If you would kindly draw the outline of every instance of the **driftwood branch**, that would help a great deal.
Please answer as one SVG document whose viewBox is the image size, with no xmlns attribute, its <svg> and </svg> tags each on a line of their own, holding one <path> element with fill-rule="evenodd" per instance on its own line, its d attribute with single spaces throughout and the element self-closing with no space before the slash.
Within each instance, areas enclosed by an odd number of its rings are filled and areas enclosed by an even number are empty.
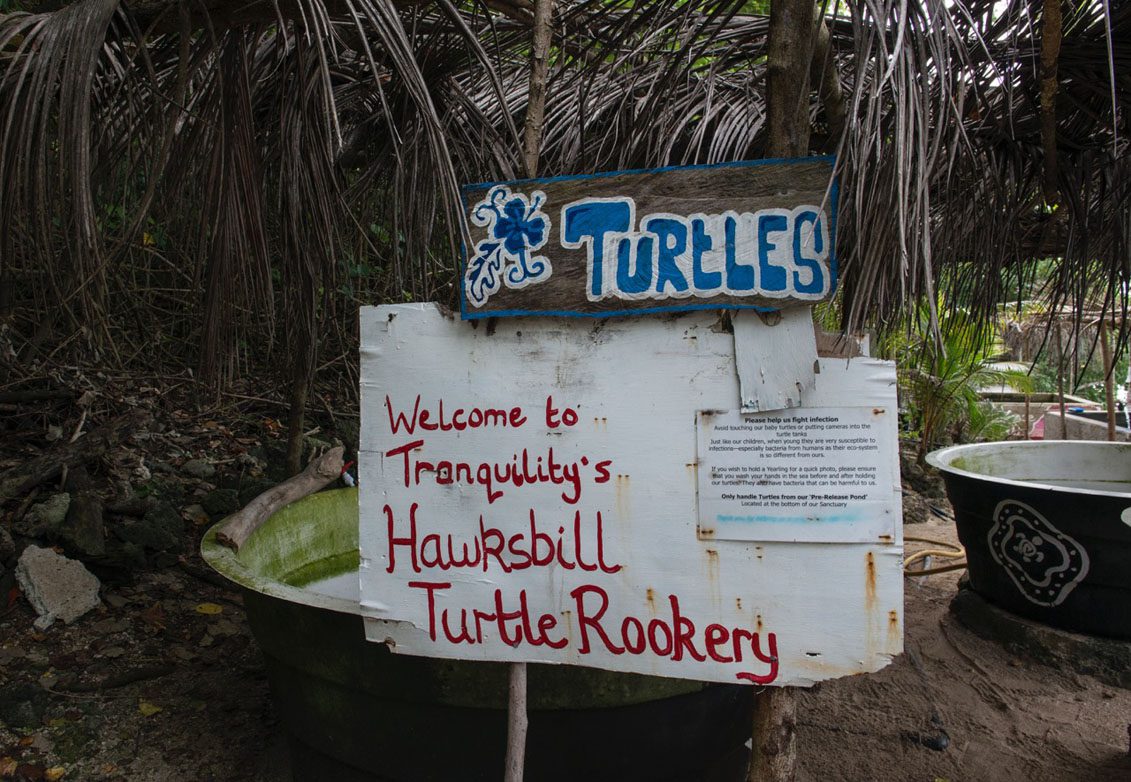
<svg viewBox="0 0 1131 782">
<path fill-rule="evenodd" d="M 60 476 L 65 468 L 69 469 L 101 457 L 127 437 L 150 420 L 150 415 L 146 410 L 136 409 L 89 432 L 75 441 L 63 444 L 44 455 L 28 461 L 0 475 L 0 502 L 22 496 L 37 486 Z"/>
<path fill-rule="evenodd" d="M 302 472 L 262 493 L 241 509 L 227 518 L 217 533 L 217 541 L 237 551 L 256 529 L 278 509 L 317 491 L 339 477 L 344 464 L 343 458 L 344 448 L 339 446 L 312 460 Z"/>
</svg>

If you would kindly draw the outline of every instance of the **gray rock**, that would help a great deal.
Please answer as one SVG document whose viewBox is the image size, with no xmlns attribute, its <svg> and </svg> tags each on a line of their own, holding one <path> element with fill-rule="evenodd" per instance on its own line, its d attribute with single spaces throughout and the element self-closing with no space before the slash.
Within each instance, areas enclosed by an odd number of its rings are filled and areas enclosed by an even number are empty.
<svg viewBox="0 0 1131 782">
<path fill-rule="evenodd" d="M 143 520 L 130 520 L 115 526 L 114 531 L 116 536 L 126 544 L 135 547 L 134 552 L 141 554 L 141 561 L 145 560 L 143 550 L 160 551 L 174 547 L 177 542 L 176 538 L 163 528 Z"/>
<path fill-rule="evenodd" d="M 172 503 L 162 502 L 147 511 L 143 518 L 145 522 L 158 526 L 179 541 L 180 536 L 185 532 L 184 521 L 179 511 Z"/>
<path fill-rule="evenodd" d="M 0 562 L 6 561 L 14 556 L 16 551 L 14 542 L 6 526 L 0 526 Z"/>
<path fill-rule="evenodd" d="M 142 519 L 124 521 L 114 527 L 114 533 L 119 539 L 140 549 L 157 552 L 179 548 L 184 531 L 184 522 L 176 508 L 168 503 L 159 503 L 145 513 Z"/>
<path fill-rule="evenodd" d="M 41 726 L 50 696 L 42 687 L 23 682 L 13 682 L 0 688 L 0 721 L 10 728 L 21 729 L 31 729 Z"/>
<path fill-rule="evenodd" d="M 100 499 L 92 493 L 83 493 L 72 499 L 65 521 L 55 530 L 55 535 L 63 544 L 67 551 L 80 558 L 103 556 L 106 552 L 105 529 L 103 521 L 103 507 Z"/>
<path fill-rule="evenodd" d="M 47 629 L 57 618 L 69 624 L 100 604 L 99 596 L 100 582 L 81 562 L 56 554 L 52 549 L 29 546 L 20 557 L 15 572 L 16 578 L 28 600 L 39 616 L 34 624 L 39 629 Z"/>
<path fill-rule="evenodd" d="M 194 525 L 208 524 L 211 520 L 209 515 L 202 505 L 198 504 L 192 504 L 183 508 L 182 515 L 188 517 L 188 522 Z"/>
<path fill-rule="evenodd" d="M 216 489 L 205 495 L 201 503 L 204 509 L 212 516 L 225 516 L 239 509 L 240 503 L 238 492 L 234 489 Z"/>
<path fill-rule="evenodd" d="M 216 474 L 216 468 L 210 463 L 204 460 L 198 459 L 193 459 L 184 463 L 181 468 L 182 471 L 192 477 L 204 480 L 211 478 Z"/>
<path fill-rule="evenodd" d="M 50 495 L 45 501 L 31 506 L 25 515 L 22 523 L 24 528 L 29 536 L 40 536 L 49 530 L 62 524 L 66 517 L 71 501 L 71 495 L 65 492 Z"/>
</svg>

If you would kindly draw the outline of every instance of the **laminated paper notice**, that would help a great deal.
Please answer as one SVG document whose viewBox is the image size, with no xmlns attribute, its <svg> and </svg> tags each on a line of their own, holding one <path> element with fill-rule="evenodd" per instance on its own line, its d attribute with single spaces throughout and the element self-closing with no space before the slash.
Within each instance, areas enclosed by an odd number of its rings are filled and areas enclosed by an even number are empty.
<svg viewBox="0 0 1131 782">
<path fill-rule="evenodd" d="M 894 412 L 882 407 L 845 407 L 841 408 L 797 408 L 743 417 L 738 411 L 700 411 L 697 416 L 698 456 L 698 505 L 700 534 L 724 540 L 839 542 L 868 542 L 890 535 L 897 520 L 898 474 L 893 459 L 895 434 Z"/>
</svg>

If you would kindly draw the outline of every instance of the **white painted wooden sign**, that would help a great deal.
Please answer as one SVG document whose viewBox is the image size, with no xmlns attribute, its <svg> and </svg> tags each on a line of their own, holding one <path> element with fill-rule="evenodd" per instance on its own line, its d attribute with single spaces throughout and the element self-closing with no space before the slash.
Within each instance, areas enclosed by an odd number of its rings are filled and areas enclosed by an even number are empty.
<svg viewBox="0 0 1131 782">
<path fill-rule="evenodd" d="M 902 650 L 902 545 L 894 432 L 894 365 L 866 358 L 821 360 L 816 385 L 789 414 L 859 424 L 879 449 L 858 462 L 876 468 L 856 492 L 847 492 L 847 473 L 837 472 L 837 491 L 865 496 L 839 507 L 732 506 L 703 470 L 789 465 L 788 455 L 763 456 L 776 435 L 735 430 L 735 442 L 764 447 L 759 460 L 709 448 L 725 439 L 718 425 L 744 426 L 737 373 L 734 336 L 705 311 L 672 318 L 601 321 L 510 319 L 492 328 L 446 316 L 433 305 L 414 304 L 362 309 L 361 597 L 367 637 L 400 653 L 464 659 L 562 663 L 709 681 L 802 686 L 825 679 L 877 670 Z M 781 471 L 766 469 L 758 490 L 767 495 Z M 831 444 L 822 450 L 829 464 L 846 464 Z M 743 339 L 781 339 L 769 326 Z M 773 517 L 714 523 L 727 514 Z M 844 441 L 824 420 L 821 439 Z M 779 480 L 777 495 L 802 491 Z M 854 540 L 849 543 L 787 541 Z"/>
</svg>

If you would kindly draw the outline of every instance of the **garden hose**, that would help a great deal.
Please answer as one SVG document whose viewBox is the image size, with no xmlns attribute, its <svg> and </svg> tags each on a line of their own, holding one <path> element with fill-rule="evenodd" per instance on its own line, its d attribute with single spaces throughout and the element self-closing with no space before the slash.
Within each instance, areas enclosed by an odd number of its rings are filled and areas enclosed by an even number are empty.
<svg viewBox="0 0 1131 782">
<path fill-rule="evenodd" d="M 961 545 L 927 538 L 909 536 L 904 538 L 905 542 L 916 542 L 929 544 L 936 547 L 920 550 L 904 558 L 903 571 L 905 576 L 924 576 L 966 569 L 965 550 Z M 946 559 L 962 559 L 962 562 L 926 569 L 921 568 L 911 569 L 913 564 L 931 556 L 935 556 Z"/>
</svg>

